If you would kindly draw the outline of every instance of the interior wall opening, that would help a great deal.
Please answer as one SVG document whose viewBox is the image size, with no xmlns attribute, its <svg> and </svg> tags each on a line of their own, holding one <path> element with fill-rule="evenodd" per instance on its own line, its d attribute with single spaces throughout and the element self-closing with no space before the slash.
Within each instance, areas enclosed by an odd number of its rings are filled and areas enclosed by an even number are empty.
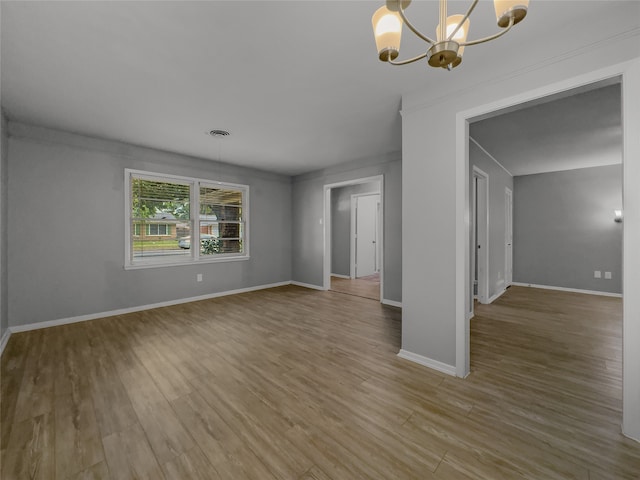
<svg viewBox="0 0 640 480">
<path fill-rule="evenodd" d="M 353 180 L 325 186 L 325 248 L 324 289 L 381 301 L 383 297 L 383 220 L 384 210 L 382 180 L 381 176 Z"/>
<path fill-rule="evenodd" d="M 622 254 L 623 222 L 616 218 L 616 211 L 622 211 L 623 155 L 621 77 L 615 77 L 468 119 L 469 258 L 467 288 L 468 322 L 490 322 L 511 314 L 514 335 L 525 332 L 521 342 L 535 342 L 535 324 L 527 325 L 527 321 L 543 323 L 557 313 L 572 311 L 575 302 L 590 305 L 588 313 L 573 309 L 574 319 L 565 314 L 568 324 L 550 323 L 546 327 L 555 328 L 554 338 L 570 338 L 581 321 L 584 328 L 576 349 L 584 342 L 591 342 L 594 350 L 614 352 L 610 367 L 619 384 L 622 380 Z M 484 302 L 481 292 L 481 234 L 478 229 L 483 221 L 479 218 L 481 170 L 490 178 L 488 200 L 488 301 Z M 474 338 L 474 327 L 467 329 L 469 368 L 474 371 L 474 346 L 485 354 L 492 341 L 485 324 L 482 330 L 483 339 Z M 583 381 L 602 376 L 594 363 L 586 372 L 575 371 L 566 381 Z M 613 330 L 613 342 L 597 334 L 596 321 Z M 539 352 L 547 352 L 550 359 L 557 355 L 553 341 L 538 344 Z M 560 362 L 550 366 L 539 357 L 531 368 L 563 368 Z M 616 400 L 622 400 L 622 391 L 614 384 L 603 387 L 615 392 Z M 512 284 L 516 287 L 501 298 Z M 546 316 L 536 317 L 543 310 L 547 312 Z M 573 353 L 587 357 L 589 352 Z"/>
</svg>

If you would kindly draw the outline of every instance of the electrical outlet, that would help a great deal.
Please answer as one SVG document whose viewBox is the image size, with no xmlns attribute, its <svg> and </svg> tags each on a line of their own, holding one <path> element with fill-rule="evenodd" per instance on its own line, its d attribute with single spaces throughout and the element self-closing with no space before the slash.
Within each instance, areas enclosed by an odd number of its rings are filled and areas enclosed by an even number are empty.
<svg viewBox="0 0 640 480">
<path fill-rule="evenodd" d="M 203 280 L 203 275 L 199 273 L 198 275 L 197 273 L 197 282 L 202 282 Z"/>
<path fill-rule="evenodd" d="M 606 279 L 612 279 L 612 273 L 610 272 L 606 272 L 605 270 L 604 277 Z"/>
<path fill-rule="evenodd" d="M 596 270 L 595 272 L 594 270 L 594 278 L 601 278 L 601 271 Z"/>
</svg>

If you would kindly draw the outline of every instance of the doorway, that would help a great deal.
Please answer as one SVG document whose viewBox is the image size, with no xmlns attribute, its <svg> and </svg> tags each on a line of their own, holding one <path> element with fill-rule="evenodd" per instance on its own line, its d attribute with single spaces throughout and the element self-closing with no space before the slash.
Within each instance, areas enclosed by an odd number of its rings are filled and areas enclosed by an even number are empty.
<svg viewBox="0 0 640 480">
<path fill-rule="evenodd" d="M 488 274 L 488 268 L 489 234 L 488 221 L 489 215 L 488 188 L 489 176 L 483 171 L 474 165 L 473 170 L 471 200 L 472 198 L 472 224 L 471 229 L 473 238 L 472 242 L 471 259 L 471 268 L 472 274 L 471 279 L 472 285 L 470 289 L 474 298 L 483 304 L 489 303 Z M 469 303 L 473 306 L 473 297 Z"/>
<path fill-rule="evenodd" d="M 551 95 L 544 97 L 539 96 L 532 99 L 528 98 L 523 99 L 518 103 L 514 102 L 491 109 L 488 107 L 483 111 L 477 109 L 473 113 L 467 112 L 467 115 L 460 113 L 458 119 L 464 118 L 464 122 L 481 122 L 482 120 L 491 119 L 504 113 L 508 113 L 517 112 L 524 108 L 532 107 L 537 108 L 541 105 L 550 104 L 555 100 L 572 99 L 576 95 L 590 92 L 602 88 L 620 83 L 620 77 L 613 77 L 603 79 L 594 83 L 581 85 L 575 88 L 568 88 L 564 90 L 555 90 Z M 504 265 L 504 287 L 514 284 L 514 252 L 513 248 L 514 242 L 514 194 L 518 196 L 518 189 L 513 190 L 507 188 L 502 190 L 502 202 L 504 202 L 504 208 L 499 214 L 502 218 L 500 223 L 504 222 L 504 230 L 500 233 L 501 239 L 492 237 L 494 241 L 502 243 L 504 240 L 504 256 L 499 260 L 495 255 L 491 261 L 495 264 L 496 260 Z M 470 337 L 469 324 L 470 316 L 463 318 L 458 314 L 457 335 L 458 341 L 457 345 L 464 348 L 457 352 L 457 375 L 464 377 L 470 372 L 470 358 L 469 345 Z M 473 249 L 474 243 L 474 197 L 473 184 L 468 190 L 470 198 L 467 204 L 471 210 L 469 212 L 469 225 L 468 236 L 469 246 L 467 251 L 469 256 L 466 278 L 469 279 L 469 286 L 465 288 L 465 303 L 467 303 L 467 312 L 472 311 L 473 307 L 473 288 L 472 283 L 474 276 Z M 469 149 L 468 145 L 469 137 L 469 126 L 465 128 L 459 128 L 458 132 L 466 132 L 465 137 L 466 148 L 463 152 L 459 151 L 465 155 L 466 169 L 470 169 L 469 160 Z M 512 171 L 514 177 L 521 176 L 521 178 L 531 175 L 540 173 L 544 173 L 544 171 L 524 173 L 519 173 L 512 169 L 513 165 L 506 164 L 506 168 L 498 162 L 498 166 L 506 170 Z M 530 208 L 537 213 L 542 211 L 555 213 L 555 211 L 561 211 L 560 202 L 550 210 L 546 209 L 539 203 Z M 547 171 L 554 171 L 572 170 L 572 168 L 558 168 L 556 169 Z M 564 222 L 553 223 L 555 225 L 562 225 L 563 226 L 569 222 L 565 218 Z M 523 262 L 518 263 L 516 258 L 516 269 L 522 268 Z M 582 167 L 572 167 L 577 169 L 590 167 L 595 165 L 589 165 Z M 489 148 L 488 151 L 494 152 L 493 148 Z M 464 324 L 464 329 L 458 328 Z M 479 264 L 476 271 L 480 271 Z M 518 241 L 516 228 L 516 241 Z M 597 208 L 590 205 L 591 209 Z M 516 276 L 516 281 L 521 277 Z M 532 131 L 531 127 L 526 131 Z M 552 282 L 546 285 L 554 285 Z M 505 158 L 500 155 L 499 159 Z M 474 132 L 474 138 L 476 138 L 476 133 Z M 533 283 L 543 283 L 541 282 L 530 282 Z M 545 143 L 545 148 L 549 145 Z M 582 287 L 584 291 L 587 288 Z"/>
<path fill-rule="evenodd" d="M 380 194 L 357 194 L 351 196 L 351 245 L 350 264 L 351 278 L 379 277 L 379 250 L 377 241 L 379 234 Z"/>
<path fill-rule="evenodd" d="M 513 194 L 512 190 L 505 186 L 505 288 L 510 287 L 513 282 Z"/>
<path fill-rule="evenodd" d="M 324 233 L 325 237 L 323 289 L 382 301 L 384 272 L 383 251 L 384 208 L 383 175 L 325 185 Z"/>
</svg>

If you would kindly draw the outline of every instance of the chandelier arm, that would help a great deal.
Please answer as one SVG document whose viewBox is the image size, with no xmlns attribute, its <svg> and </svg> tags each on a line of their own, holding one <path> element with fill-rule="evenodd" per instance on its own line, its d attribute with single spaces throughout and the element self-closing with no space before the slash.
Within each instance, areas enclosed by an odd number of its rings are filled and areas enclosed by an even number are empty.
<svg viewBox="0 0 640 480">
<path fill-rule="evenodd" d="M 398 66 L 399 65 L 404 65 L 408 64 L 413 63 L 427 57 L 427 53 L 425 53 L 412 58 L 402 61 L 396 62 L 392 60 L 388 60 L 387 64 L 388 63 L 392 65 Z"/>
<path fill-rule="evenodd" d="M 412 32 L 420 38 L 430 44 L 435 44 L 436 42 L 430 38 L 424 35 L 415 28 L 411 23 L 406 16 L 402 7 L 402 3 L 400 0 L 399 5 L 399 13 L 403 21 Z"/>
<path fill-rule="evenodd" d="M 487 42 L 498 38 L 502 36 L 508 32 L 512 28 L 514 24 L 514 16 L 510 17 L 508 26 L 503 30 L 491 36 L 468 42 L 460 43 L 459 46 L 468 46 L 475 45 Z"/>
<path fill-rule="evenodd" d="M 456 27 L 447 38 L 447 41 L 451 41 L 454 36 L 462 26 L 464 23 L 469 17 L 475 8 L 479 1 L 480 0 L 474 0 L 465 14 L 461 20 Z"/>
</svg>

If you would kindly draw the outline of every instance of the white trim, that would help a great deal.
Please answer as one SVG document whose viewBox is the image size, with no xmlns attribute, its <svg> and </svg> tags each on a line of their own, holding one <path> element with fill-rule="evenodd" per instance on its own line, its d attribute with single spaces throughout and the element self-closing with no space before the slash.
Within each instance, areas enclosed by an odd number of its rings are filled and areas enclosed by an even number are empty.
<svg viewBox="0 0 640 480">
<path fill-rule="evenodd" d="M 356 269 L 356 246 L 357 242 L 356 238 L 357 220 L 357 201 L 355 195 L 351 195 L 350 202 L 350 233 L 349 237 L 350 243 L 350 255 L 349 259 L 350 263 L 350 278 L 355 279 L 357 274 Z"/>
<path fill-rule="evenodd" d="M 291 281 L 290 284 L 293 285 L 301 287 L 306 288 L 323 291 L 329 290 L 322 286 L 311 284 L 295 281 Z"/>
<path fill-rule="evenodd" d="M 248 260 L 250 256 L 250 196 L 250 186 L 248 185 L 207 179 L 195 177 L 190 177 L 124 168 L 124 188 L 125 248 L 124 269 L 128 270 L 198 264 Z M 241 192 L 242 196 L 242 210 L 243 219 L 240 223 L 243 231 L 242 240 L 243 250 L 241 254 L 231 253 L 212 256 L 203 256 L 197 248 L 190 249 L 189 254 L 177 255 L 171 255 L 164 257 L 155 257 L 134 261 L 131 245 L 131 181 L 133 177 L 140 179 L 146 179 L 156 181 L 168 181 L 188 186 L 190 193 L 191 215 L 188 222 L 191 227 L 191 238 L 194 245 L 199 244 L 200 234 L 199 218 L 195 217 L 200 210 L 199 195 L 199 189 L 203 187 L 216 188 L 220 187 Z"/>
<path fill-rule="evenodd" d="M 469 140 L 473 142 L 479 148 L 491 159 L 510 176 L 513 177 L 513 175 L 496 159 L 470 135 L 469 136 Z"/>
<path fill-rule="evenodd" d="M 488 299 L 488 304 L 491 304 L 506 292 L 506 289 L 503 289 Z"/>
<path fill-rule="evenodd" d="M 323 216 L 320 221 L 323 226 L 323 283 L 322 290 L 329 290 L 330 286 L 331 256 L 331 189 L 346 186 L 377 182 L 380 198 L 381 210 L 380 208 L 381 218 L 379 228 L 379 236 L 378 240 L 380 255 L 380 299 L 384 298 L 384 211 L 385 207 L 384 198 L 384 174 L 328 184 L 323 185 Z M 314 285 L 308 288 L 316 288 Z"/>
<path fill-rule="evenodd" d="M 382 299 L 381 303 L 385 305 L 401 308 L 402 308 L 402 302 L 394 301 L 395 300 Z"/>
<path fill-rule="evenodd" d="M 12 333 L 10 328 L 7 328 L 4 333 L 0 339 L 0 356 L 2 355 Z"/>
<path fill-rule="evenodd" d="M 465 377 L 470 370 L 469 335 L 469 324 L 466 313 L 467 291 L 469 274 L 469 198 L 468 193 L 469 171 L 469 119 L 535 100 L 583 86 L 617 77 L 622 77 L 623 91 L 623 110 L 625 106 L 624 93 L 625 78 L 631 77 L 633 69 L 637 68 L 638 60 L 634 60 L 593 71 L 527 91 L 486 104 L 481 104 L 469 109 L 457 112 L 456 117 L 456 246 L 456 291 L 455 295 L 456 307 L 456 369 L 458 377 Z M 629 435 L 631 429 L 635 432 L 632 436 L 640 436 L 640 413 L 635 413 L 636 417 L 625 422 L 625 408 L 623 408 L 623 423 L 634 424 L 631 428 L 627 428 L 625 433 Z M 623 157 L 628 159 L 632 135 L 624 135 Z M 631 269 L 627 268 L 624 272 L 623 285 L 628 287 L 627 277 Z M 624 393 L 623 404 L 630 404 L 631 395 Z M 623 241 L 623 257 L 626 257 L 629 242 Z M 628 131 L 627 119 L 623 113 L 623 130 Z M 623 340 L 623 352 L 629 349 L 627 345 L 626 334 Z M 428 106 L 428 104 L 412 106 L 412 111 Z M 626 381 L 631 376 L 624 367 L 623 376 Z M 524 70 L 507 77 L 514 78 L 528 71 Z M 628 164 L 624 168 L 623 181 L 626 181 Z M 634 383 L 634 392 L 640 392 L 640 387 Z M 627 197 L 627 189 L 623 188 L 624 196 Z M 626 320 L 628 313 L 624 312 L 623 316 Z M 631 322 L 630 316 L 624 323 Z M 625 312 L 629 303 L 625 302 Z M 624 229 L 626 235 L 627 230 L 626 225 Z M 636 369 L 635 365 L 629 371 Z"/>
<path fill-rule="evenodd" d="M 162 302 L 109 311 L 102 312 L 41 322 L 24 325 L 14 326 L 9 327 L 10 333 L 15 333 L 69 324 L 93 320 L 118 315 L 122 315 L 135 312 L 170 306 L 215 298 L 266 289 L 289 285 L 294 282 L 286 281 L 269 284 L 226 291 L 192 297 L 178 299 Z"/>
<path fill-rule="evenodd" d="M 503 271 L 505 288 L 509 286 L 513 283 L 513 191 L 509 187 L 505 187 L 505 256 L 504 273 Z M 510 275 L 507 275 L 508 265 L 510 264 L 511 268 Z M 508 244 L 511 248 L 507 248 Z M 507 277 L 509 278 L 507 282 Z"/>
<path fill-rule="evenodd" d="M 397 355 L 399 357 L 427 367 L 452 376 L 456 376 L 456 367 L 451 365 L 446 364 L 430 358 L 402 349 L 401 349 Z"/>
<path fill-rule="evenodd" d="M 379 191 L 374 191 L 366 193 L 352 194 L 350 198 L 350 205 L 351 209 L 350 214 L 350 274 L 353 279 L 358 278 L 357 267 L 357 213 L 358 199 L 367 196 L 377 196 L 379 208 L 378 212 L 378 217 L 376 220 L 376 263 L 378 268 L 376 272 L 380 273 L 380 252 L 381 230 L 380 226 L 382 213 L 381 210 L 381 195 Z"/>
<path fill-rule="evenodd" d="M 477 247 L 478 243 L 478 239 L 475 233 L 476 230 L 481 231 L 476 224 L 478 219 L 475 213 L 478 209 L 476 199 L 479 197 L 477 189 L 476 182 L 473 182 L 473 211 L 471 215 L 473 219 L 472 228 L 475 227 L 473 231 L 474 244 L 472 250 L 474 256 L 470 258 L 473 262 L 472 274 L 470 275 L 469 280 L 472 285 L 475 275 L 475 264 L 484 265 L 484 273 L 482 278 L 478 274 L 478 282 L 477 295 L 479 303 L 490 303 L 489 298 L 489 236 L 490 232 L 489 223 L 489 192 L 490 190 L 488 174 L 475 165 L 473 167 L 473 179 L 483 179 L 484 183 L 484 210 L 485 217 L 482 227 L 484 230 L 484 238 L 480 238 L 483 248 L 479 255 Z M 471 305 L 471 312 L 473 308 Z"/>
<path fill-rule="evenodd" d="M 468 145 L 468 120 L 479 116 L 583 86 L 620 77 L 622 81 L 623 139 L 623 205 L 626 212 L 632 209 L 631 220 L 623 225 L 623 266 L 637 265 L 640 255 L 635 247 L 640 236 L 640 223 L 633 220 L 640 217 L 640 194 L 636 184 L 640 173 L 640 163 L 632 161 L 640 155 L 640 142 L 636 133 L 640 127 L 640 112 L 634 107 L 639 99 L 640 59 L 636 57 L 631 60 L 568 78 L 485 104 L 478 104 L 474 107 L 456 112 L 456 159 L 455 163 L 456 181 L 456 265 L 455 318 L 456 332 L 456 371 L 458 376 L 463 377 L 470 371 L 470 356 L 469 323 L 466 319 L 466 303 L 468 298 L 469 258 L 468 180 L 469 176 Z M 640 297 L 627 296 L 623 304 L 623 408 L 622 431 L 626 436 L 640 440 L 640 407 L 637 401 L 640 396 L 640 351 L 637 347 L 640 336 Z M 635 291 L 640 284 L 640 271 L 636 268 L 623 268 L 623 290 Z M 539 65 L 517 71 L 505 78 L 513 79 L 540 68 Z M 584 49 L 571 52 L 564 57 L 569 58 L 584 54 Z M 414 105 L 411 110 L 419 110 L 426 105 Z M 625 32 L 625 36 L 633 36 L 635 31 Z M 608 41 L 618 41 L 623 37 L 619 36 Z"/>
<path fill-rule="evenodd" d="M 512 285 L 515 286 L 535 288 L 552 290 L 594 295 L 622 298 L 622 294 L 617 293 L 597 291 L 564 287 L 534 284 L 525 283 L 517 282 L 512 282 Z"/>
<path fill-rule="evenodd" d="M 212 258 L 208 256 L 199 256 L 200 260 L 191 260 L 180 262 L 175 262 L 167 261 L 167 263 L 151 263 L 147 264 L 125 265 L 123 270 L 153 269 L 152 268 L 170 267 L 187 265 L 202 264 L 243 261 L 250 260 L 250 255 L 242 256 L 225 257 L 223 253 L 222 255 L 211 256 Z M 189 256 L 188 258 L 193 258 Z"/>
<path fill-rule="evenodd" d="M 351 279 L 353 278 L 348 275 L 345 275 L 334 273 L 329 274 L 333 277 L 341 278 L 346 279 Z"/>
</svg>

